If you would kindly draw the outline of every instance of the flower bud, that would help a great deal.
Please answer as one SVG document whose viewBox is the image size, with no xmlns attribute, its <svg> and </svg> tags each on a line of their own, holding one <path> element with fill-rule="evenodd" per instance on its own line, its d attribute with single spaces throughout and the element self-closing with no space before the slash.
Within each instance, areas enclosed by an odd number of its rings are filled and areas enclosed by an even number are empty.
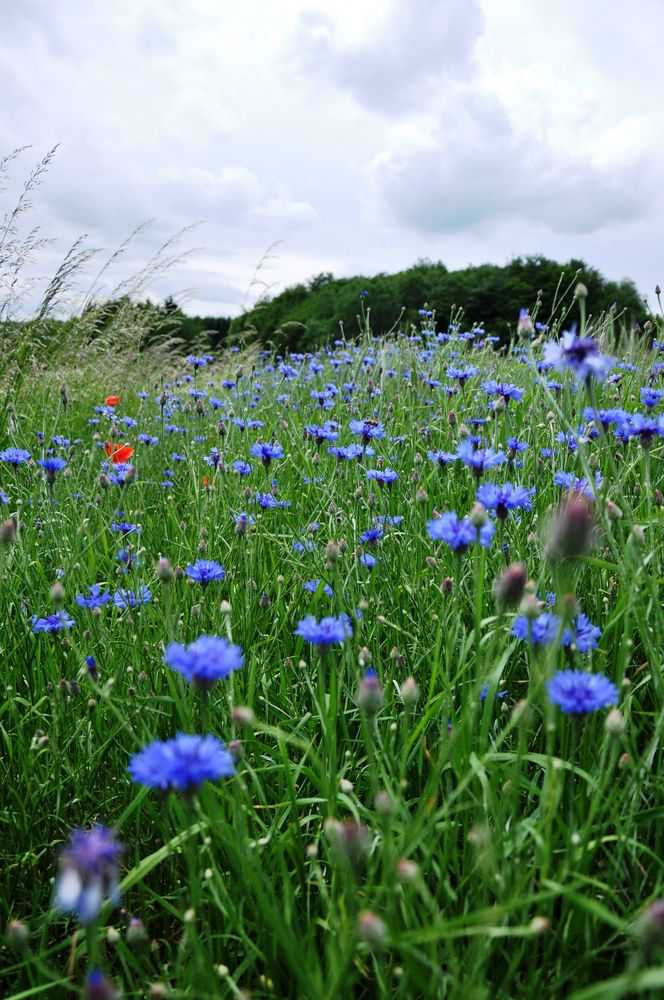
<svg viewBox="0 0 664 1000">
<path fill-rule="evenodd" d="M 578 300 L 579 299 L 585 299 L 588 295 L 588 290 L 586 286 L 583 282 L 579 281 L 575 287 L 574 292 L 574 298 Z"/>
<path fill-rule="evenodd" d="M 369 831 L 367 827 L 353 820 L 346 820 L 342 822 L 331 818 L 325 821 L 324 827 L 325 833 L 338 860 L 342 861 L 352 867 L 357 868 L 362 864 L 368 852 L 369 846 Z"/>
<path fill-rule="evenodd" d="M 585 554 L 592 545 L 595 534 L 595 514 L 594 505 L 581 494 L 575 494 L 560 505 L 550 524 L 547 540 L 545 546 L 545 557 L 553 563 Z"/>
<path fill-rule="evenodd" d="M 516 563 L 507 567 L 500 576 L 495 579 L 493 585 L 493 590 L 496 601 L 502 608 L 516 607 L 523 598 L 528 577 L 525 563 Z"/>
<path fill-rule="evenodd" d="M 29 930 L 26 924 L 16 919 L 8 921 L 6 929 L 6 935 L 8 943 L 17 951 L 21 951 L 26 948 L 29 940 Z"/>
<path fill-rule="evenodd" d="M 656 946 L 664 944 L 664 899 L 659 899 L 650 904 L 637 920 L 634 929 L 637 936 L 646 949 L 651 949 Z"/>
<path fill-rule="evenodd" d="M 139 946 L 143 944 L 148 940 L 148 936 L 144 926 L 140 919 L 136 917 L 131 917 L 127 928 L 126 935 L 127 944 L 133 947 Z"/>
<path fill-rule="evenodd" d="M 625 720 L 620 711 L 616 707 L 607 714 L 604 725 L 606 731 L 610 736 L 619 737 L 625 732 L 626 726 Z"/>
<path fill-rule="evenodd" d="M 408 707 L 413 707 L 419 700 L 421 693 L 420 687 L 412 676 L 408 676 L 400 687 L 400 694 L 403 704 Z"/>
<path fill-rule="evenodd" d="M 373 948 L 379 949 L 384 945 L 387 935 L 387 927 L 380 917 L 370 910 L 364 910 L 359 913 L 357 924 L 357 928 L 360 939 Z"/>
<path fill-rule="evenodd" d="M 172 566 L 169 560 L 163 557 L 158 560 L 155 572 L 158 579 L 165 583 L 171 582 L 174 578 L 175 574 Z"/>
<path fill-rule="evenodd" d="M 375 670 L 371 668 L 366 670 L 358 690 L 356 699 L 358 705 L 362 711 L 371 716 L 377 714 L 383 706 L 384 700 L 384 694 L 382 686 Z"/>
</svg>

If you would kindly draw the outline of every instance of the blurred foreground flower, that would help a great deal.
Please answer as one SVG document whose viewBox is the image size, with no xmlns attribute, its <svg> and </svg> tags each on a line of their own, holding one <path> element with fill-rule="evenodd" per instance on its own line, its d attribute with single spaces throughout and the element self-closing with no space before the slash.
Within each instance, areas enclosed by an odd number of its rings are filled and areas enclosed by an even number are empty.
<svg viewBox="0 0 664 1000">
<path fill-rule="evenodd" d="M 113 832 L 101 825 L 96 825 L 89 831 L 78 829 L 72 832 L 68 846 L 60 856 L 58 876 L 56 880 L 54 901 L 56 908 L 64 912 L 73 912 L 84 925 L 90 923 L 98 917 L 105 897 L 116 906 L 119 901 L 118 859 L 124 848 L 114 837 Z"/>
<path fill-rule="evenodd" d="M 170 643 L 165 650 L 164 660 L 169 667 L 182 675 L 199 690 L 208 690 L 217 679 L 224 678 L 243 666 L 242 648 L 231 644 L 225 638 L 215 636 L 201 636 L 187 647 L 177 643 Z"/>
</svg>

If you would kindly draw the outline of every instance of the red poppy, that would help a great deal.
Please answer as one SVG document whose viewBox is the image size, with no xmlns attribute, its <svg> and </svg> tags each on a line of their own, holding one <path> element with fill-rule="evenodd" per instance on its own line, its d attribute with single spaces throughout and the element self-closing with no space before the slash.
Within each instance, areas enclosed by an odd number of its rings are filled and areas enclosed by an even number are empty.
<svg viewBox="0 0 664 1000">
<path fill-rule="evenodd" d="M 206 475 L 202 477 L 202 484 L 206 490 L 209 489 L 210 485 L 210 481 L 209 477 Z"/>
<path fill-rule="evenodd" d="M 117 395 L 111 395 L 106 398 L 106 405 L 114 407 L 120 403 L 121 397 Z"/>
<path fill-rule="evenodd" d="M 110 441 L 104 443 L 104 451 L 114 464 L 122 464 L 128 462 L 131 457 L 134 453 L 134 449 L 130 446 L 122 445 Z"/>
</svg>

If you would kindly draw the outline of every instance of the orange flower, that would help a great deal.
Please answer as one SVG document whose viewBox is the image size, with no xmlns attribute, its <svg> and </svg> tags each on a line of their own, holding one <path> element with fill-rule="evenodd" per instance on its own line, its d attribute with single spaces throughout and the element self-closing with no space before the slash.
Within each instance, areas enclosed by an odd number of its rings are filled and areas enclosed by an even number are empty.
<svg viewBox="0 0 664 1000">
<path fill-rule="evenodd" d="M 120 403 L 121 397 L 117 395 L 109 395 L 106 399 L 106 405 L 114 407 Z"/>
<path fill-rule="evenodd" d="M 203 485 L 205 489 L 209 489 L 210 484 L 210 480 L 208 476 L 204 475 L 202 478 L 202 485 Z"/>
<path fill-rule="evenodd" d="M 134 449 L 130 446 L 122 445 L 110 441 L 104 443 L 104 451 L 114 464 L 122 464 L 128 462 L 131 457 L 134 453 Z"/>
</svg>

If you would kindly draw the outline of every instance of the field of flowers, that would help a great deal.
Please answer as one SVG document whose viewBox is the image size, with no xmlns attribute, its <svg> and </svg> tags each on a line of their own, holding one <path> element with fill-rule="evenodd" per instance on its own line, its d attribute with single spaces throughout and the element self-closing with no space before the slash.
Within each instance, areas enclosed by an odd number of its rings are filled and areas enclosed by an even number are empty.
<svg viewBox="0 0 664 1000">
<path fill-rule="evenodd" d="M 2 890 L 1 995 L 7 997 L 439 998 L 564 997 L 579 1000 L 661 995 L 664 990 L 664 715 L 663 510 L 664 363 L 651 334 L 625 335 L 612 313 L 588 324 L 582 287 L 567 313 L 544 326 L 522 313 L 513 347 L 422 310 L 422 327 L 381 338 L 372 335 L 363 301 L 364 336 L 312 354 L 281 356 L 229 350 L 223 357 L 188 356 L 155 381 L 119 383 L 111 365 L 92 382 L 33 372 L 9 399 L 0 451 L 0 636 L 4 692 L 0 710 Z"/>
</svg>

